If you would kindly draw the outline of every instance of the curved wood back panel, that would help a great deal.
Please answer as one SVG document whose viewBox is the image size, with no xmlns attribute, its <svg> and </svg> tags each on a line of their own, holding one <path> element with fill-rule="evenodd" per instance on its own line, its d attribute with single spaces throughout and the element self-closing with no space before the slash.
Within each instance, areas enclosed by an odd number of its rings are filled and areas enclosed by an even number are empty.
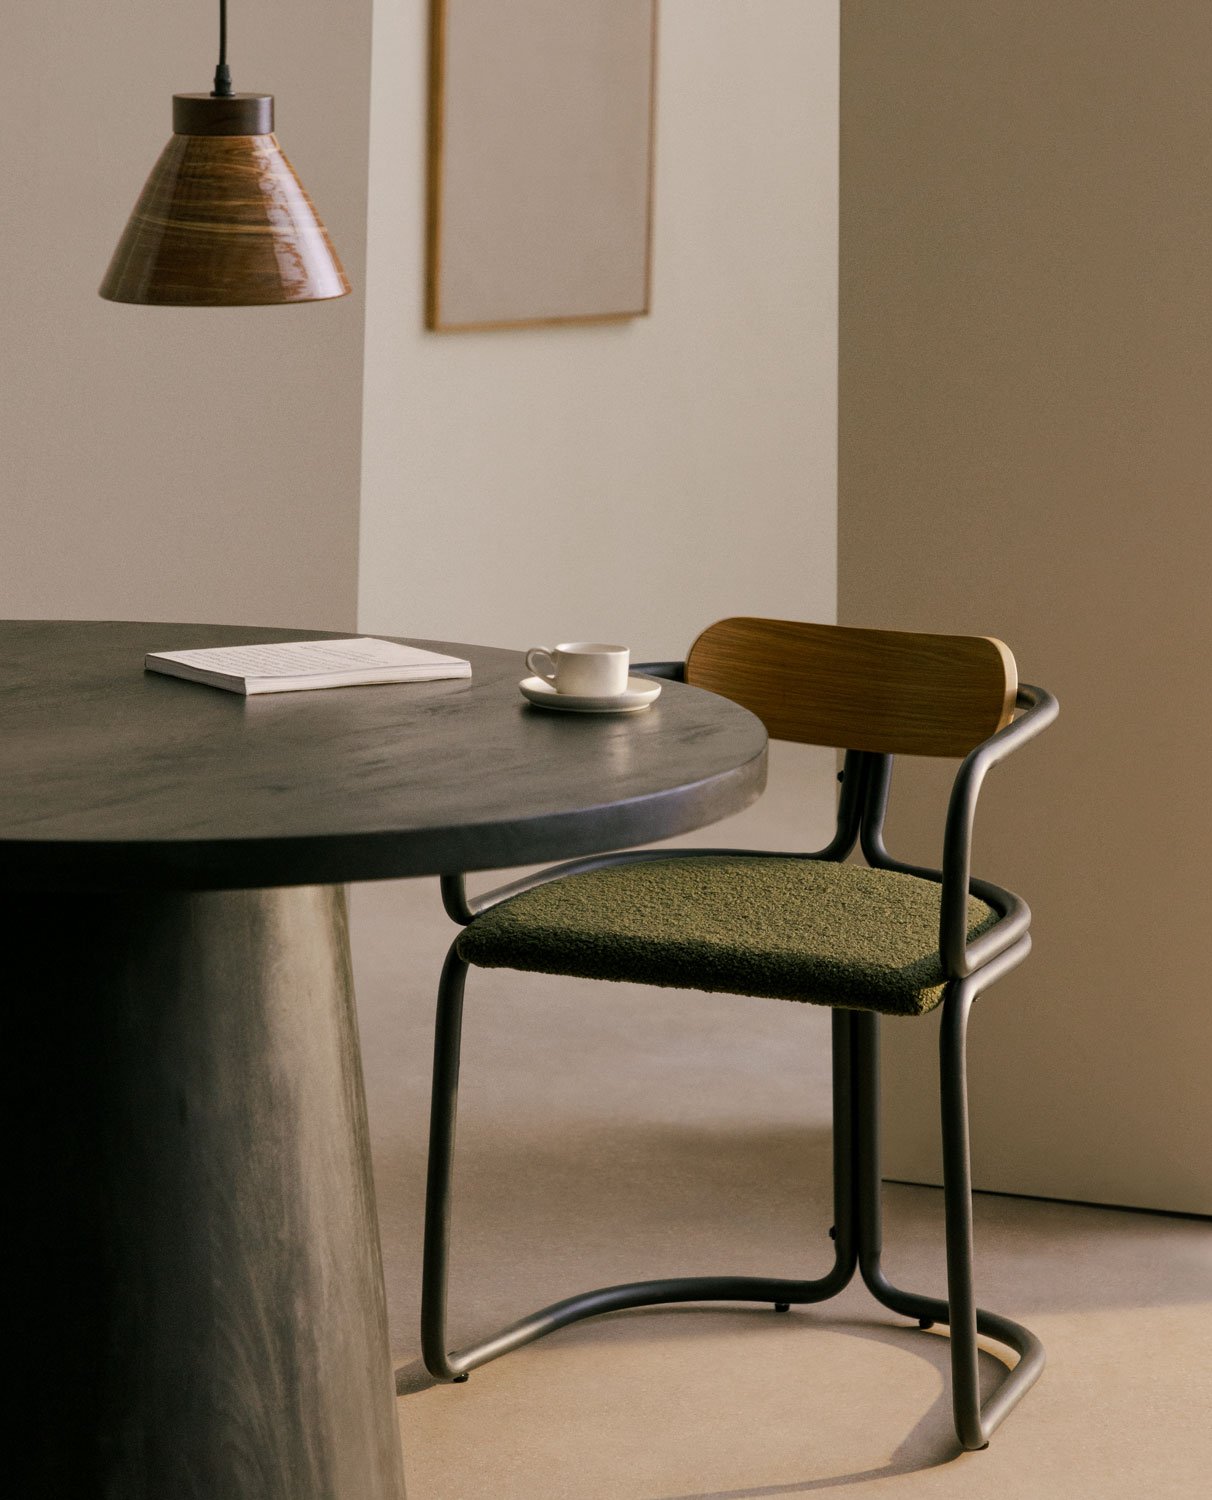
<svg viewBox="0 0 1212 1500">
<path fill-rule="evenodd" d="M 921 634 L 740 617 L 711 624 L 695 641 L 687 658 L 686 681 L 734 700 L 761 718 L 772 738 L 867 751 L 959 758 L 1011 720 L 1017 689 L 1017 668 L 1011 651 L 995 638 Z"/>
</svg>

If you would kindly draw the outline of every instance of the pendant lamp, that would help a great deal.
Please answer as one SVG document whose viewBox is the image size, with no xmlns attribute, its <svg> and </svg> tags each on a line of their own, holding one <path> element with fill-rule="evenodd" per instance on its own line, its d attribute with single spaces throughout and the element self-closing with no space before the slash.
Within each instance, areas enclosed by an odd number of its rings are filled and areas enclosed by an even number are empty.
<svg viewBox="0 0 1212 1500">
<path fill-rule="evenodd" d="M 101 297 L 121 303 L 187 306 L 245 306 L 315 301 L 345 296 L 351 289 L 321 220 L 274 135 L 273 96 L 233 93 L 226 57 L 226 0 L 220 0 L 220 54 L 212 93 L 173 95 L 173 134 L 153 168 L 119 242 L 99 290 Z"/>
</svg>

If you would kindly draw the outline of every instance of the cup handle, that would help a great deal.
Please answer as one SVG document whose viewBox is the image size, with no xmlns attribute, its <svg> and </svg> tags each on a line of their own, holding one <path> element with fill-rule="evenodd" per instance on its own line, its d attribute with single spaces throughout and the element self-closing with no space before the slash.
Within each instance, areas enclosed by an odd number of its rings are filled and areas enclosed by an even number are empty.
<svg viewBox="0 0 1212 1500">
<path fill-rule="evenodd" d="M 528 670 L 550 685 L 554 685 L 556 673 L 556 666 L 550 651 L 546 648 L 537 648 L 532 648 L 526 653 L 525 662 Z M 547 664 L 546 670 L 537 664 L 541 660 L 545 660 Z"/>
</svg>

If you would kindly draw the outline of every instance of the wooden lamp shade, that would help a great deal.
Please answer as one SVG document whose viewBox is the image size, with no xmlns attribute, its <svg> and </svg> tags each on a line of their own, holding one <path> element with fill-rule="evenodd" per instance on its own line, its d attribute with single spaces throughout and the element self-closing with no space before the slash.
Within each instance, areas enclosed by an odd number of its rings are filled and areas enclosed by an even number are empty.
<svg viewBox="0 0 1212 1500">
<path fill-rule="evenodd" d="M 351 288 L 324 226 L 273 133 L 273 99 L 270 95 L 240 94 L 225 97 L 179 93 L 173 97 L 173 135 L 156 162 L 121 237 L 99 290 L 102 297 L 120 303 L 189 306 L 249 306 L 322 300 L 345 296 Z"/>
</svg>

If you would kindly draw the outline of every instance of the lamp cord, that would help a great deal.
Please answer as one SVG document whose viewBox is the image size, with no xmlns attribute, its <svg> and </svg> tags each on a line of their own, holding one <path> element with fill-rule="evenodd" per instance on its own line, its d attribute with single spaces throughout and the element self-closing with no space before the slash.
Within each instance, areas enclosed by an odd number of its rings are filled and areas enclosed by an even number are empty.
<svg viewBox="0 0 1212 1500">
<path fill-rule="evenodd" d="M 211 97 L 222 98 L 231 97 L 233 93 L 231 75 L 226 59 L 227 43 L 227 7 L 226 0 L 219 0 L 220 19 L 219 24 L 219 57 L 214 79 L 214 85 Z"/>
</svg>

